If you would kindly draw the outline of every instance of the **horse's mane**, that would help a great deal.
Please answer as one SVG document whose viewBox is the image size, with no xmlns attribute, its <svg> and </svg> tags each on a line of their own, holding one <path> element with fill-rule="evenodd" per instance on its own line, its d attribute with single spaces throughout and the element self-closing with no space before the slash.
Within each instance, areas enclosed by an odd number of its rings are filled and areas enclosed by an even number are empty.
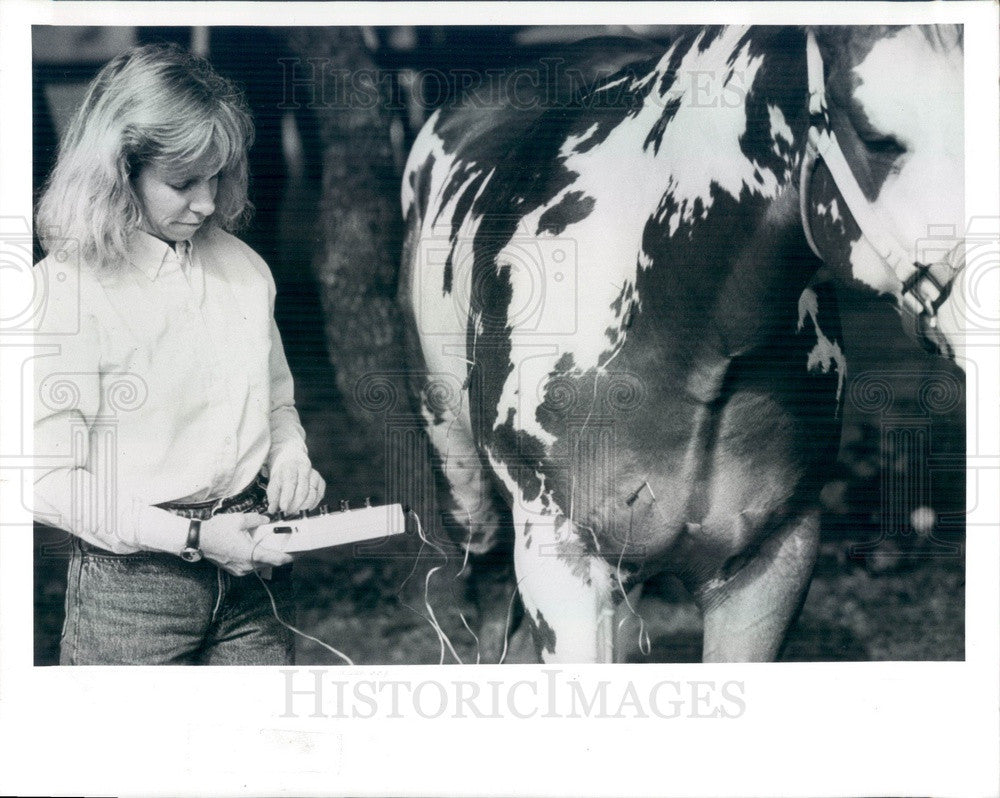
<svg viewBox="0 0 1000 798">
<path fill-rule="evenodd" d="M 922 25 L 908 26 L 904 25 L 820 26 L 813 27 L 828 66 L 841 62 L 851 65 L 860 62 L 877 40 L 892 36 L 909 27 L 916 27 L 935 52 L 946 53 L 963 48 L 964 29 L 962 25 L 947 24 L 945 25 Z"/>
<path fill-rule="evenodd" d="M 963 49 L 964 45 L 964 26 L 959 24 L 950 24 L 946 25 L 923 25 L 919 26 L 920 31 L 931 46 L 937 51 L 947 52 L 955 48 Z"/>
</svg>

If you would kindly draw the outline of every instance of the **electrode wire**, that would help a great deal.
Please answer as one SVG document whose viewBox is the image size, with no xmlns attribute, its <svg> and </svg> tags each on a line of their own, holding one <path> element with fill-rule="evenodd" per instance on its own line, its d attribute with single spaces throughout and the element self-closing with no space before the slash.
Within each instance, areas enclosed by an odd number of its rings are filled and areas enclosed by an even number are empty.
<svg viewBox="0 0 1000 798">
<path fill-rule="evenodd" d="M 418 536 L 421 541 L 421 549 L 425 544 L 439 553 L 445 560 L 444 564 L 431 568 L 426 574 L 424 584 L 424 604 L 428 614 L 426 618 L 437 634 L 441 648 L 439 664 L 444 664 L 445 645 L 458 664 L 465 664 L 455 649 L 449 637 L 439 622 L 429 600 L 429 585 L 432 575 L 447 565 L 449 558 L 446 551 L 429 539 L 423 531 L 419 516 L 410 508 L 407 513 L 414 519 Z M 469 626 L 463 614 L 459 612 L 463 622 L 468 630 Z"/>
<path fill-rule="evenodd" d="M 401 605 L 426 621 L 433 627 L 438 634 L 439 643 L 441 647 L 438 664 L 444 664 L 444 644 L 435 622 L 422 612 L 405 601 L 401 597 L 405 586 L 415 572 L 425 545 L 421 535 L 421 543 L 414 560 L 411 570 L 400 584 L 397 594 L 400 598 Z M 425 604 L 427 604 L 427 583 L 429 573 L 425 579 Z"/>
<path fill-rule="evenodd" d="M 625 551 L 631 536 L 633 520 L 634 509 L 630 509 L 628 532 L 620 553 L 615 571 L 615 576 L 627 608 L 639 621 L 638 641 L 640 652 L 645 656 L 649 655 L 651 648 L 650 638 L 645 628 L 645 622 L 643 617 L 632 604 L 625 589 L 621 574 L 621 568 Z M 619 622 L 617 630 L 620 630 L 626 619 L 624 616 Z"/>
<path fill-rule="evenodd" d="M 280 624 L 294 633 L 317 644 L 337 656 L 349 666 L 356 665 L 351 658 L 334 647 L 319 639 L 302 631 L 284 620 L 279 613 L 274 595 L 266 581 L 258 570 L 254 570 L 255 575 L 267 593 L 270 601 L 273 615 Z M 262 541 L 258 540 L 251 551 L 251 562 L 253 562 L 253 553 Z"/>
</svg>

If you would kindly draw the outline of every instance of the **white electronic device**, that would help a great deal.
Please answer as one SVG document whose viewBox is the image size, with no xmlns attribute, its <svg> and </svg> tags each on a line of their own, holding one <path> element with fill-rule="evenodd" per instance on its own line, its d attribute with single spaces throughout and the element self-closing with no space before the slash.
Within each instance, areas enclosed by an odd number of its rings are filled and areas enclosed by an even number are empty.
<svg viewBox="0 0 1000 798">
<path fill-rule="evenodd" d="M 340 511 L 328 512 L 323 505 L 313 514 L 307 513 L 282 518 L 256 528 L 253 538 L 255 543 L 265 543 L 268 547 L 289 553 L 309 551 L 333 547 L 405 533 L 405 517 L 400 504 L 381 505 L 350 509 L 346 502 L 342 502 Z"/>
</svg>

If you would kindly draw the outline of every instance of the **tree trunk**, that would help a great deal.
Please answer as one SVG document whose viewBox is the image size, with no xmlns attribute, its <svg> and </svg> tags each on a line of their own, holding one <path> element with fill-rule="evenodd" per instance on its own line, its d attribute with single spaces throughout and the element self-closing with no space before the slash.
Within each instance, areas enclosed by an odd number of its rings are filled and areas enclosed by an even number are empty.
<svg viewBox="0 0 1000 798">
<path fill-rule="evenodd" d="M 360 29 L 355 27 L 299 28 L 289 34 L 289 44 L 300 60 L 285 67 L 285 105 L 308 104 L 317 118 L 323 154 L 322 195 L 319 217 L 320 242 L 313 259 L 325 317 L 325 331 L 338 389 L 365 445 L 372 478 L 381 480 L 384 472 L 387 419 L 409 412 L 399 311 L 395 302 L 403 228 L 399 203 L 399 176 L 390 139 L 391 118 L 380 90 L 377 70 Z"/>
</svg>

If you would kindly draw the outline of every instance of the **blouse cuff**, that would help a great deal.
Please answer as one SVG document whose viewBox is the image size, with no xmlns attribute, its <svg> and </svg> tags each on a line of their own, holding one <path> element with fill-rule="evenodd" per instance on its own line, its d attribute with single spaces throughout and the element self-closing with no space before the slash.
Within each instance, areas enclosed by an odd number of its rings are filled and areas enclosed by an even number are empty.
<svg viewBox="0 0 1000 798">
<path fill-rule="evenodd" d="M 190 520 L 157 507 L 147 505 L 139 509 L 135 527 L 136 537 L 134 545 L 142 549 L 160 551 L 178 555 L 186 544 L 188 529 L 190 525 Z"/>
</svg>

